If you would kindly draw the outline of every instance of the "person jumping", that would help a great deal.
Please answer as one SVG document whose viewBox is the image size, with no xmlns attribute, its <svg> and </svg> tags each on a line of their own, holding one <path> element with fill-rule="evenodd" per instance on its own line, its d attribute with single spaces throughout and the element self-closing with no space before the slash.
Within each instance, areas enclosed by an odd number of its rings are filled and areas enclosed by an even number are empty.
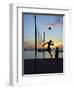
<svg viewBox="0 0 74 90">
<path fill-rule="evenodd" d="M 49 53 L 52 59 L 51 47 L 50 48 L 51 44 L 53 47 L 54 43 L 51 41 L 53 40 L 50 40 L 42 45 L 45 46 L 47 43 L 48 45 L 47 50 Z"/>
</svg>

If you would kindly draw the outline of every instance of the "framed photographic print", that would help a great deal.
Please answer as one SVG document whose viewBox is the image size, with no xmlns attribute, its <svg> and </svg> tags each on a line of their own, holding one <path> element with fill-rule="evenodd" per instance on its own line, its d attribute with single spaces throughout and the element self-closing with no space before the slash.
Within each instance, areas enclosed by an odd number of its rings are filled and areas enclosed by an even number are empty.
<svg viewBox="0 0 74 90">
<path fill-rule="evenodd" d="M 23 32 L 24 30 L 23 34 L 24 42 L 23 40 L 24 47 L 23 45 L 24 53 L 23 51 L 24 55 L 23 55 L 24 57 L 24 74 L 33 74 L 50 73 L 63 73 L 63 19 L 64 15 L 62 14 L 45 14 L 41 13 L 43 14 L 35 13 L 22 13 L 23 27 Z"/>
<path fill-rule="evenodd" d="M 66 8 L 48 7 L 40 6 L 42 7 L 29 5 L 17 4 L 12 4 L 14 5 L 10 5 L 10 49 L 10 83 L 11 85 L 15 85 L 21 83 L 25 82 L 24 81 L 25 76 L 32 75 L 40 75 L 49 74 L 47 75 L 54 74 L 64 74 L 66 69 L 64 68 L 66 59 L 65 52 L 66 52 L 65 48 L 65 40 L 67 37 L 66 35 L 69 35 L 66 33 L 65 35 L 66 30 L 69 32 L 70 24 L 69 26 L 70 13 L 70 9 Z"/>
</svg>

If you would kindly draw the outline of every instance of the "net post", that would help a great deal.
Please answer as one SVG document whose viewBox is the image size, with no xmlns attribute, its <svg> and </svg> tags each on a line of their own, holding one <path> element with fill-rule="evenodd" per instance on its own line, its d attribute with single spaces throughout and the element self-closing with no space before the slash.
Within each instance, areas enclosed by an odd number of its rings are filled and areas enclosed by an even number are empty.
<svg viewBox="0 0 74 90">
<path fill-rule="evenodd" d="M 36 73 L 36 63 L 37 51 L 37 33 L 36 20 L 36 14 L 34 15 L 35 23 L 35 56 L 34 69 L 34 73 Z"/>
<path fill-rule="evenodd" d="M 45 42 L 45 32 L 43 32 L 43 45 Z M 43 51 L 43 60 L 44 58 L 44 50 Z M 44 45 L 43 48 L 44 49 Z"/>
</svg>

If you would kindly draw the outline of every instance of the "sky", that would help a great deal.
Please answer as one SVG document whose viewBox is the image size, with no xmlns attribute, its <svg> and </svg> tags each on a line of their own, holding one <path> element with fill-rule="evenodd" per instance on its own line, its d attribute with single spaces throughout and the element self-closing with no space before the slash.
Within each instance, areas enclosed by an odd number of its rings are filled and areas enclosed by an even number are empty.
<svg viewBox="0 0 74 90">
<path fill-rule="evenodd" d="M 43 39 L 43 32 L 45 32 L 45 42 L 50 41 L 48 40 L 52 40 L 54 43 L 53 49 L 54 48 L 58 46 L 59 47 L 63 47 L 63 16 L 61 15 L 36 15 L 36 20 L 37 34 L 38 39 L 37 37 L 38 40 L 37 43 L 38 48 L 39 48 L 43 46 L 39 44 L 39 40 L 42 41 Z M 25 14 L 23 15 L 24 23 L 24 48 L 34 48 L 35 46 L 35 23 L 34 14 Z M 51 27 L 51 30 L 49 30 L 49 27 Z M 45 49 L 47 46 L 46 44 Z"/>
</svg>

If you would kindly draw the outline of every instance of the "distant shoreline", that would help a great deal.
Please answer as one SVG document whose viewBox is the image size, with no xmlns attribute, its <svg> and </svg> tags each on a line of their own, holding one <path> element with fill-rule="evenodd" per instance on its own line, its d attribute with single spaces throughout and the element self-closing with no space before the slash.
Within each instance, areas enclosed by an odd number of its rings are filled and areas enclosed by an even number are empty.
<svg viewBox="0 0 74 90">
<path fill-rule="evenodd" d="M 48 51 L 45 47 L 45 49 L 38 48 L 40 49 L 38 49 L 36 50 L 40 52 L 44 51 Z M 35 51 L 35 49 L 25 49 L 24 47 L 24 51 Z M 63 49 L 62 49 L 60 50 L 59 51 L 59 52 L 63 52 Z M 52 51 L 56 49 L 54 48 L 52 48 Z"/>
</svg>

